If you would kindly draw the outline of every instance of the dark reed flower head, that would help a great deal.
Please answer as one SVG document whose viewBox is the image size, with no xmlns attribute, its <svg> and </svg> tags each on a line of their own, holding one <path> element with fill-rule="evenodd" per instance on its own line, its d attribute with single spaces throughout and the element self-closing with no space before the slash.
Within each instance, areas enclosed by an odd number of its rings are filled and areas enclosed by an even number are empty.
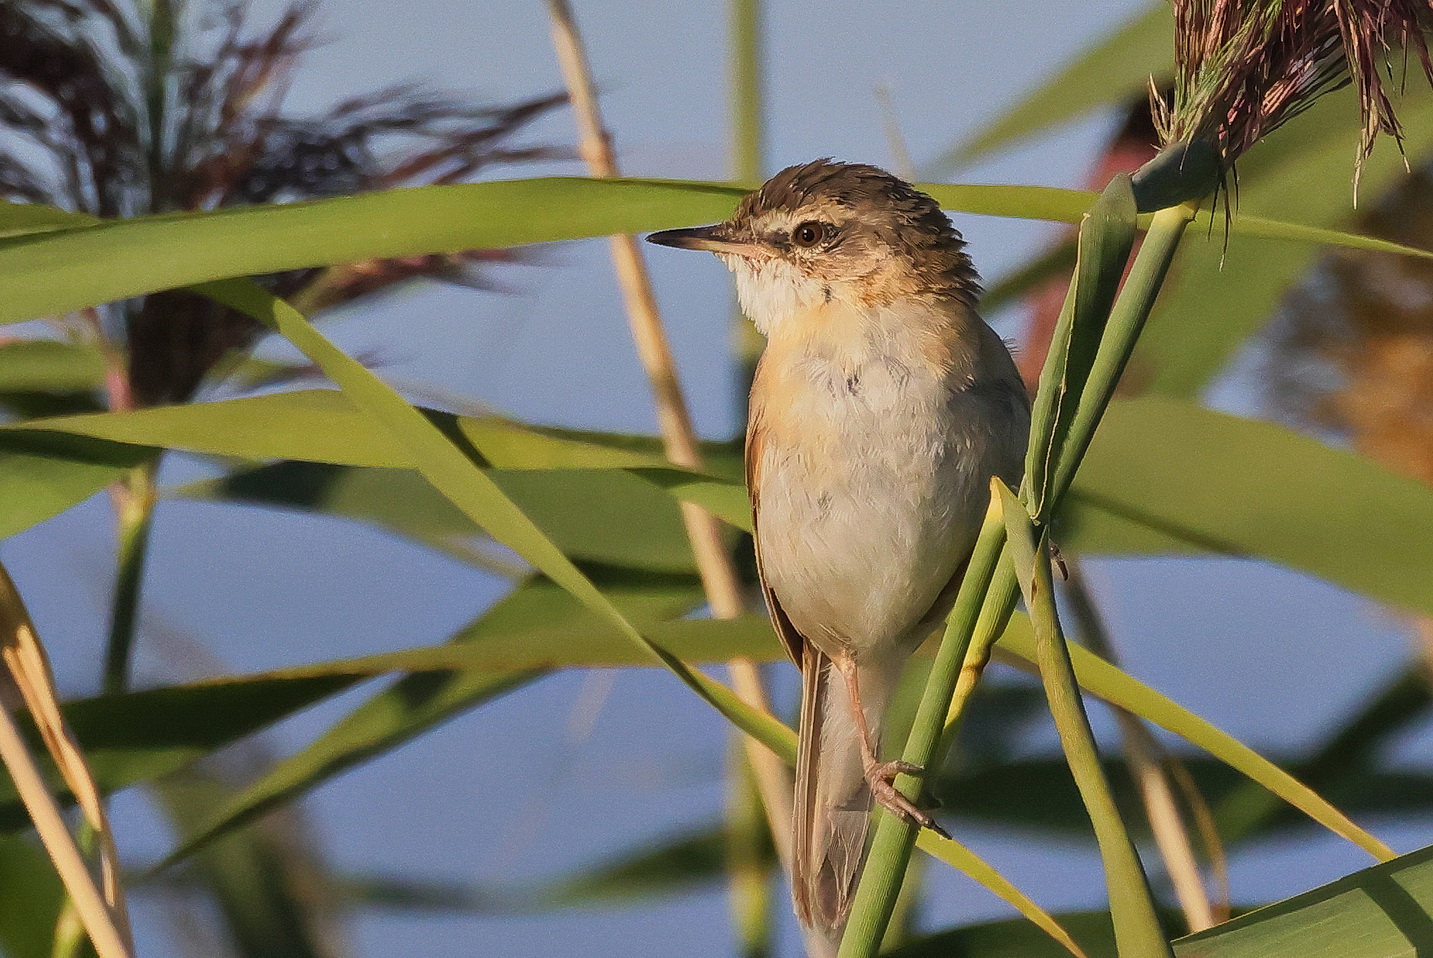
<svg viewBox="0 0 1433 958">
<path fill-rule="evenodd" d="M 386 188 L 462 181 L 495 164 L 554 157 L 559 151 L 514 142 L 523 127 L 565 101 L 559 94 L 501 106 L 475 106 L 461 97 L 405 84 L 355 96 L 317 115 L 299 116 L 285 109 L 285 96 L 303 56 L 318 42 L 311 26 L 316 3 L 297 0 L 261 27 L 249 24 L 244 0 L 23 0 L 0 0 L 0 197 L 114 217 L 330 197 Z M 105 308 L 106 324 L 128 347 L 131 391 L 139 405 L 186 400 L 225 352 L 250 345 L 259 331 L 251 320 L 188 293 L 165 292 Z M 310 304 L 336 305 L 421 275 L 486 288 L 480 265 L 499 258 L 484 250 L 283 275 L 264 280 L 280 296 L 305 295 Z"/>
<path fill-rule="evenodd" d="M 1401 130 L 1384 82 L 1393 75 L 1392 56 L 1415 53 L 1430 83 L 1433 75 L 1425 34 L 1433 25 L 1433 5 L 1426 0 L 1173 0 L 1176 24 L 1175 37 L 1176 83 L 1173 103 L 1153 97 L 1156 120 L 1164 145 L 1201 141 L 1216 148 L 1226 172 L 1251 145 L 1306 108 L 1321 94 L 1353 84 L 1359 95 L 1365 124 L 1358 148 L 1357 166 L 1370 154 L 1376 137 L 1383 132 L 1401 141 Z"/>
</svg>

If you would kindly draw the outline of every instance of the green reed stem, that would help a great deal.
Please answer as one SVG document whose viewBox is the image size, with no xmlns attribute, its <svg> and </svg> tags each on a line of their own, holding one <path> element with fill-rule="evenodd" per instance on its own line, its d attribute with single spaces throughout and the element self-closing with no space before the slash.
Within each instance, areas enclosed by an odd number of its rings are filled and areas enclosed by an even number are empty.
<svg viewBox="0 0 1433 958">
<path fill-rule="evenodd" d="M 1193 203 L 1158 211 L 1118 297 L 1111 305 L 1105 295 L 1090 295 L 1091 284 L 1086 286 L 1086 308 L 1109 312 L 1108 316 L 1074 317 L 1079 292 L 1072 289 L 1063 340 L 1057 341 L 1047 368 L 1058 371 L 1045 377 L 1063 394 L 1040 401 L 1031 431 L 1050 455 L 1050 445 L 1063 436 L 1056 460 L 1043 459 L 1052 477 L 1038 507 L 1041 519 L 1051 516 L 1070 484 L 1132 352 L 1187 225 L 1198 208 Z M 989 512 L 951 614 L 902 759 L 930 769 L 942 741 L 957 728 L 961 711 L 951 708 L 963 666 L 972 670 L 963 691 L 968 696 L 1014 599 L 1013 578 L 1006 574 L 998 591 L 991 588 L 1004 545 L 1005 529 L 999 508 Z M 879 811 L 871 848 L 838 958 L 870 958 L 876 954 L 894 905 L 915 839 L 915 828 Z M 1081 329 L 1094 330 L 1099 339 L 1086 375 L 1072 385 L 1065 376 L 1077 318 Z M 1125 264 L 1118 241 L 1098 245 L 1099 278 L 1093 289 L 1111 290 L 1107 270 L 1118 276 Z M 1129 216 L 1128 180 L 1101 200 L 1122 207 L 1118 212 Z M 1111 894 L 1139 894 L 1140 883 L 1123 877 Z M 1136 912 L 1154 914 L 1146 883 Z M 913 797 L 915 780 L 902 776 L 896 783 L 903 793 Z M 1102 233 L 1112 228 L 1109 217 L 1085 221 Z M 984 640 L 972 650 L 972 639 L 979 630 Z M 1057 428 L 1056 415 L 1068 422 L 1068 428 Z M 987 620 L 986 629 L 979 629 L 980 618 Z"/>
<path fill-rule="evenodd" d="M 976 630 L 1003 545 L 1005 525 L 994 503 L 988 512 L 931 669 L 902 758 L 924 768 L 932 768 L 941 738 L 946 712 L 956 686 L 966 651 Z M 848 925 L 839 950 L 839 958 L 860 958 L 875 955 L 885 934 L 915 842 L 916 829 L 882 810 L 877 816 L 875 832 L 866 867 L 855 896 Z M 906 796 L 917 796 L 917 778 L 900 775 L 895 784 Z"/>
<path fill-rule="evenodd" d="M 1136 235 L 1137 207 L 1129 176 L 1114 177 L 1081 222 L 1077 242 L 1076 264 L 1050 344 L 1032 410 L 1030 439 L 1025 466 L 1024 487 L 1034 515 L 1050 515 L 1054 497 L 1050 495 L 1052 474 L 1056 474 L 1067 450 L 1067 439 L 1074 412 L 1083 397 Z"/>
<path fill-rule="evenodd" d="M 1007 550 L 1003 548 L 974 635 L 963 662 L 958 683 L 947 711 L 937 755 L 942 756 L 948 754 L 956 739 L 965 705 L 978 683 L 991 656 L 994 647 L 1005 631 L 1020 594 L 1017 578 Z"/>
<path fill-rule="evenodd" d="M 124 481 L 116 505 L 116 516 L 118 547 L 115 592 L 111 607 L 111 620 L 105 655 L 102 688 L 106 694 L 124 692 L 128 688 L 146 562 L 157 496 L 156 485 L 157 462 L 150 462 L 135 468 Z"/>
<path fill-rule="evenodd" d="M 1023 505 L 1007 488 L 1003 493 L 1009 545 L 1034 630 L 1039 669 L 1052 716 L 1071 771 L 1094 828 L 1104 868 L 1119 958 L 1154 958 L 1173 955 L 1160 924 L 1145 871 L 1115 803 L 1101 764 L 1095 739 L 1077 685 L 1066 640 L 1055 607 L 1046 532 L 1038 533 Z"/>
<path fill-rule="evenodd" d="M 1135 344 L 1149 316 L 1182 237 L 1199 209 L 1197 203 L 1186 203 L 1156 212 L 1121 292 L 1112 309 L 1068 432 L 1050 495 L 1038 518 L 1050 518 L 1069 487 L 1133 352 Z"/>
</svg>

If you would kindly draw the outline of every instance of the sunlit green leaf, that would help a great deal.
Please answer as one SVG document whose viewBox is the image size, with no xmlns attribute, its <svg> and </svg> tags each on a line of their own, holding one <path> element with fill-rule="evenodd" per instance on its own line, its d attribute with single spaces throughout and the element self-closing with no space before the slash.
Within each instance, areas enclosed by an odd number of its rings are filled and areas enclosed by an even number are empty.
<svg viewBox="0 0 1433 958">
<path fill-rule="evenodd" d="M 251 459 L 283 459 L 374 467 L 413 468 L 413 458 L 401 444 L 377 432 L 371 420 L 336 389 L 315 389 L 275 393 L 239 399 L 29 420 L 0 426 L 0 433 L 62 433 L 121 443 Z M 460 416 L 437 410 L 423 410 L 423 414 L 444 433 L 471 447 L 485 465 L 509 469 L 671 468 L 656 437 L 533 426 L 497 416 Z M 729 443 L 706 443 L 703 448 L 712 475 L 733 479 L 741 475 L 740 452 Z"/>
<path fill-rule="evenodd" d="M 1078 501 L 1114 512 L 1214 552 L 1263 558 L 1303 570 L 1386 603 L 1433 613 L 1433 491 L 1358 455 L 1330 447 L 1278 425 L 1239 418 L 1177 400 L 1154 397 L 1112 405 L 1074 486 Z"/>
<path fill-rule="evenodd" d="M 709 443 L 713 467 L 729 478 L 693 474 L 670 466 L 653 438 L 528 427 L 496 417 L 461 417 L 429 410 L 425 415 L 482 465 L 499 467 L 488 475 L 574 557 L 616 564 L 668 569 L 691 569 L 690 551 L 675 507 L 657 489 L 701 505 L 745 528 L 751 522 L 736 458 L 729 446 Z M 56 433 L 123 443 L 253 459 L 287 459 L 371 467 L 413 468 L 413 457 L 335 390 L 311 390 L 217 402 L 35 420 L 0 427 L 0 437 L 48 437 Z M 341 513 L 398 527 L 416 526 L 419 538 L 475 533 L 477 525 L 429 489 L 395 501 L 414 477 L 366 476 L 287 464 L 236 479 L 194 487 L 190 495 L 224 495 L 309 508 L 338 497 Z M 620 470 L 630 475 L 601 475 L 592 470 Z M 132 460 L 136 453 L 120 451 L 115 455 Z M 556 473 L 563 470 L 582 471 L 567 477 Z"/>
<path fill-rule="evenodd" d="M 102 385 L 105 373 L 104 359 L 97 348 L 67 341 L 43 339 L 0 342 L 0 392 L 27 391 L 68 391 L 95 388 Z"/>
<path fill-rule="evenodd" d="M 263 274 L 305 267 L 480 248 L 496 248 L 622 232 L 635 232 L 725 217 L 745 190 L 717 184 L 608 180 L 556 177 L 408 189 L 276 206 L 237 207 L 203 214 L 172 214 L 23 237 L 0 247 L 0 322 L 59 314 L 90 305 L 226 277 Z"/>
<path fill-rule="evenodd" d="M 640 476 L 622 470 L 588 470 L 512 471 L 496 470 L 491 473 L 497 485 L 551 536 L 564 553 L 578 560 L 666 572 L 690 572 L 696 569 L 676 500 Z"/>
<path fill-rule="evenodd" d="M 654 439 L 528 427 L 497 418 L 461 417 L 430 411 L 428 417 L 481 463 L 504 467 L 488 473 L 499 487 L 556 540 L 566 554 L 582 560 L 676 571 L 693 568 L 690 550 L 673 497 L 692 499 L 743 525 L 749 525 L 749 509 L 738 481 L 694 475 L 669 466 Z M 0 429 L 0 443 L 91 447 L 122 462 L 139 461 L 148 451 L 121 443 L 255 459 L 283 458 L 373 467 L 412 467 L 412 457 L 334 390 L 313 390 L 218 402 L 27 421 Z M 330 511 L 379 523 L 455 552 L 459 538 L 479 534 L 478 526 L 416 475 L 392 468 L 376 473 L 303 466 L 288 463 L 192 487 L 188 493 Z M 11 502 L 16 530 L 38 521 L 25 506 L 38 497 L 47 507 L 38 514 L 43 519 L 78 500 L 65 487 L 46 481 Z M 714 467 L 730 475 L 740 471 L 729 446 L 712 445 Z M 118 476 L 104 471 L 85 485 L 83 472 L 75 480 L 86 496 Z M 41 460 L 33 469 L 58 473 L 63 466 Z M 14 484 L 25 481 L 26 471 L 17 467 L 9 478 Z M 95 442 L 67 441 L 65 437 L 84 437 Z"/>
<path fill-rule="evenodd" d="M 12 432 L 57 432 L 125 443 L 252 459 L 290 459 L 364 466 L 413 468 L 415 459 L 406 446 L 378 428 L 338 390 L 302 390 L 215 402 L 167 406 L 138 410 L 26 421 L 3 427 Z M 669 465 L 660 453 L 601 446 L 494 417 L 460 417 L 430 410 L 427 417 L 441 430 L 470 445 L 486 464 L 502 468 L 598 468 L 663 467 Z"/>
<path fill-rule="evenodd" d="M 0 839 L 0 950 L 9 958 L 51 958 L 55 925 L 64 897 L 64 890 L 52 864 L 33 836 L 8 836 Z"/>
<path fill-rule="evenodd" d="M 444 551 L 463 550 L 463 543 L 481 532 L 474 523 L 413 470 L 393 468 L 359 468 L 322 463 L 287 461 L 237 471 L 218 479 L 197 481 L 166 490 L 166 495 L 177 498 L 234 503 L 325 514 L 371 523 Z"/>
<path fill-rule="evenodd" d="M 0 431 L 0 539 L 13 535 L 60 513 L 100 491 L 153 454 L 149 449 L 95 441 L 80 437 L 57 434 L 5 434 Z"/>
<path fill-rule="evenodd" d="M 567 555 L 581 561 L 670 572 L 693 571 L 694 562 L 675 501 L 641 474 L 617 470 L 493 470 L 489 473 L 503 490 L 548 533 Z M 284 462 L 182 487 L 176 493 L 181 496 L 319 512 L 369 522 L 481 565 L 486 556 L 476 556 L 469 544 L 482 530 L 413 470 L 353 468 L 316 463 Z"/>
<path fill-rule="evenodd" d="M 102 303 L 228 277 L 257 275 L 329 264 L 566 240 L 711 222 L 728 216 L 746 189 L 725 184 L 560 177 L 413 188 L 283 205 L 230 208 L 213 212 L 163 215 L 25 236 L 0 245 L 0 323 L 51 316 Z M 1092 200 L 1090 193 L 1044 187 L 970 185 L 929 185 L 930 192 L 947 208 L 981 214 L 1077 222 Z"/>
<path fill-rule="evenodd" d="M 477 644 L 448 644 L 415 648 L 285 668 L 262 674 L 263 678 L 282 679 L 330 675 L 373 676 L 387 673 L 449 670 L 510 671 L 545 668 L 649 666 L 653 662 L 607 622 L 575 627 L 559 621 L 543 624 L 519 635 L 496 637 Z M 694 663 L 722 663 L 738 656 L 769 663 L 786 658 L 764 614 L 749 614 L 732 620 L 680 619 L 653 623 L 643 629 L 651 638 L 681 658 Z"/>
<path fill-rule="evenodd" d="M 0 201 L 0 238 L 15 237 L 58 230 L 82 228 L 98 224 L 100 220 L 86 214 L 65 211 L 51 206 Z"/>
<path fill-rule="evenodd" d="M 1357 872 L 1306 893 L 1264 907 L 1174 943 L 1178 958 L 1373 958 L 1422 958 L 1433 944 L 1433 848 L 1426 848 Z"/>
<path fill-rule="evenodd" d="M 672 468 L 662 469 L 633 469 L 632 474 L 668 492 L 679 499 L 697 504 L 734 527 L 748 531 L 752 528 L 751 511 L 744 484 L 741 480 L 725 481 Z"/>
</svg>

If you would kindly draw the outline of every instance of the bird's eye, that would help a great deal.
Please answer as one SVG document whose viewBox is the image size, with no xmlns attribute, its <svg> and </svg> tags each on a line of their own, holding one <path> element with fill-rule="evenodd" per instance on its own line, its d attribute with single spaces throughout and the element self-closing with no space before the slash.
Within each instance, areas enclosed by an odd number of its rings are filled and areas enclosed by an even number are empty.
<svg viewBox="0 0 1433 958">
<path fill-rule="evenodd" d="M 822 242 L 827 236 L 827 227 L 822 223 L 815 221 L 806 221 L 796 226 L 791 233 L 791 240 L 794 245 L 803 248 L 812 248 Z"/>
</svg>

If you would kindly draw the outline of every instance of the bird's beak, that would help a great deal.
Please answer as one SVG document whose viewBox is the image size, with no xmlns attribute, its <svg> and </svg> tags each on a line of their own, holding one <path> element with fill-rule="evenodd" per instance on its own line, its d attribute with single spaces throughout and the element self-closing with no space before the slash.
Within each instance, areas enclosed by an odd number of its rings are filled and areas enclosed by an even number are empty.
<svg viewBox="0 0 1433 958">
<path fill-rule="evenodd" d="M 680 249 L 703 250 L 715 253 L 736 255 L 751 259 L 765 259 L 770 257 L 770 251 L 761 245 L 747 240 L 740 240 L 732 238 L 725 222 L 715 225 L 692 228 L 666 230 L 649 234 L 646 238 L 648 242 Z"/>
</svg>

